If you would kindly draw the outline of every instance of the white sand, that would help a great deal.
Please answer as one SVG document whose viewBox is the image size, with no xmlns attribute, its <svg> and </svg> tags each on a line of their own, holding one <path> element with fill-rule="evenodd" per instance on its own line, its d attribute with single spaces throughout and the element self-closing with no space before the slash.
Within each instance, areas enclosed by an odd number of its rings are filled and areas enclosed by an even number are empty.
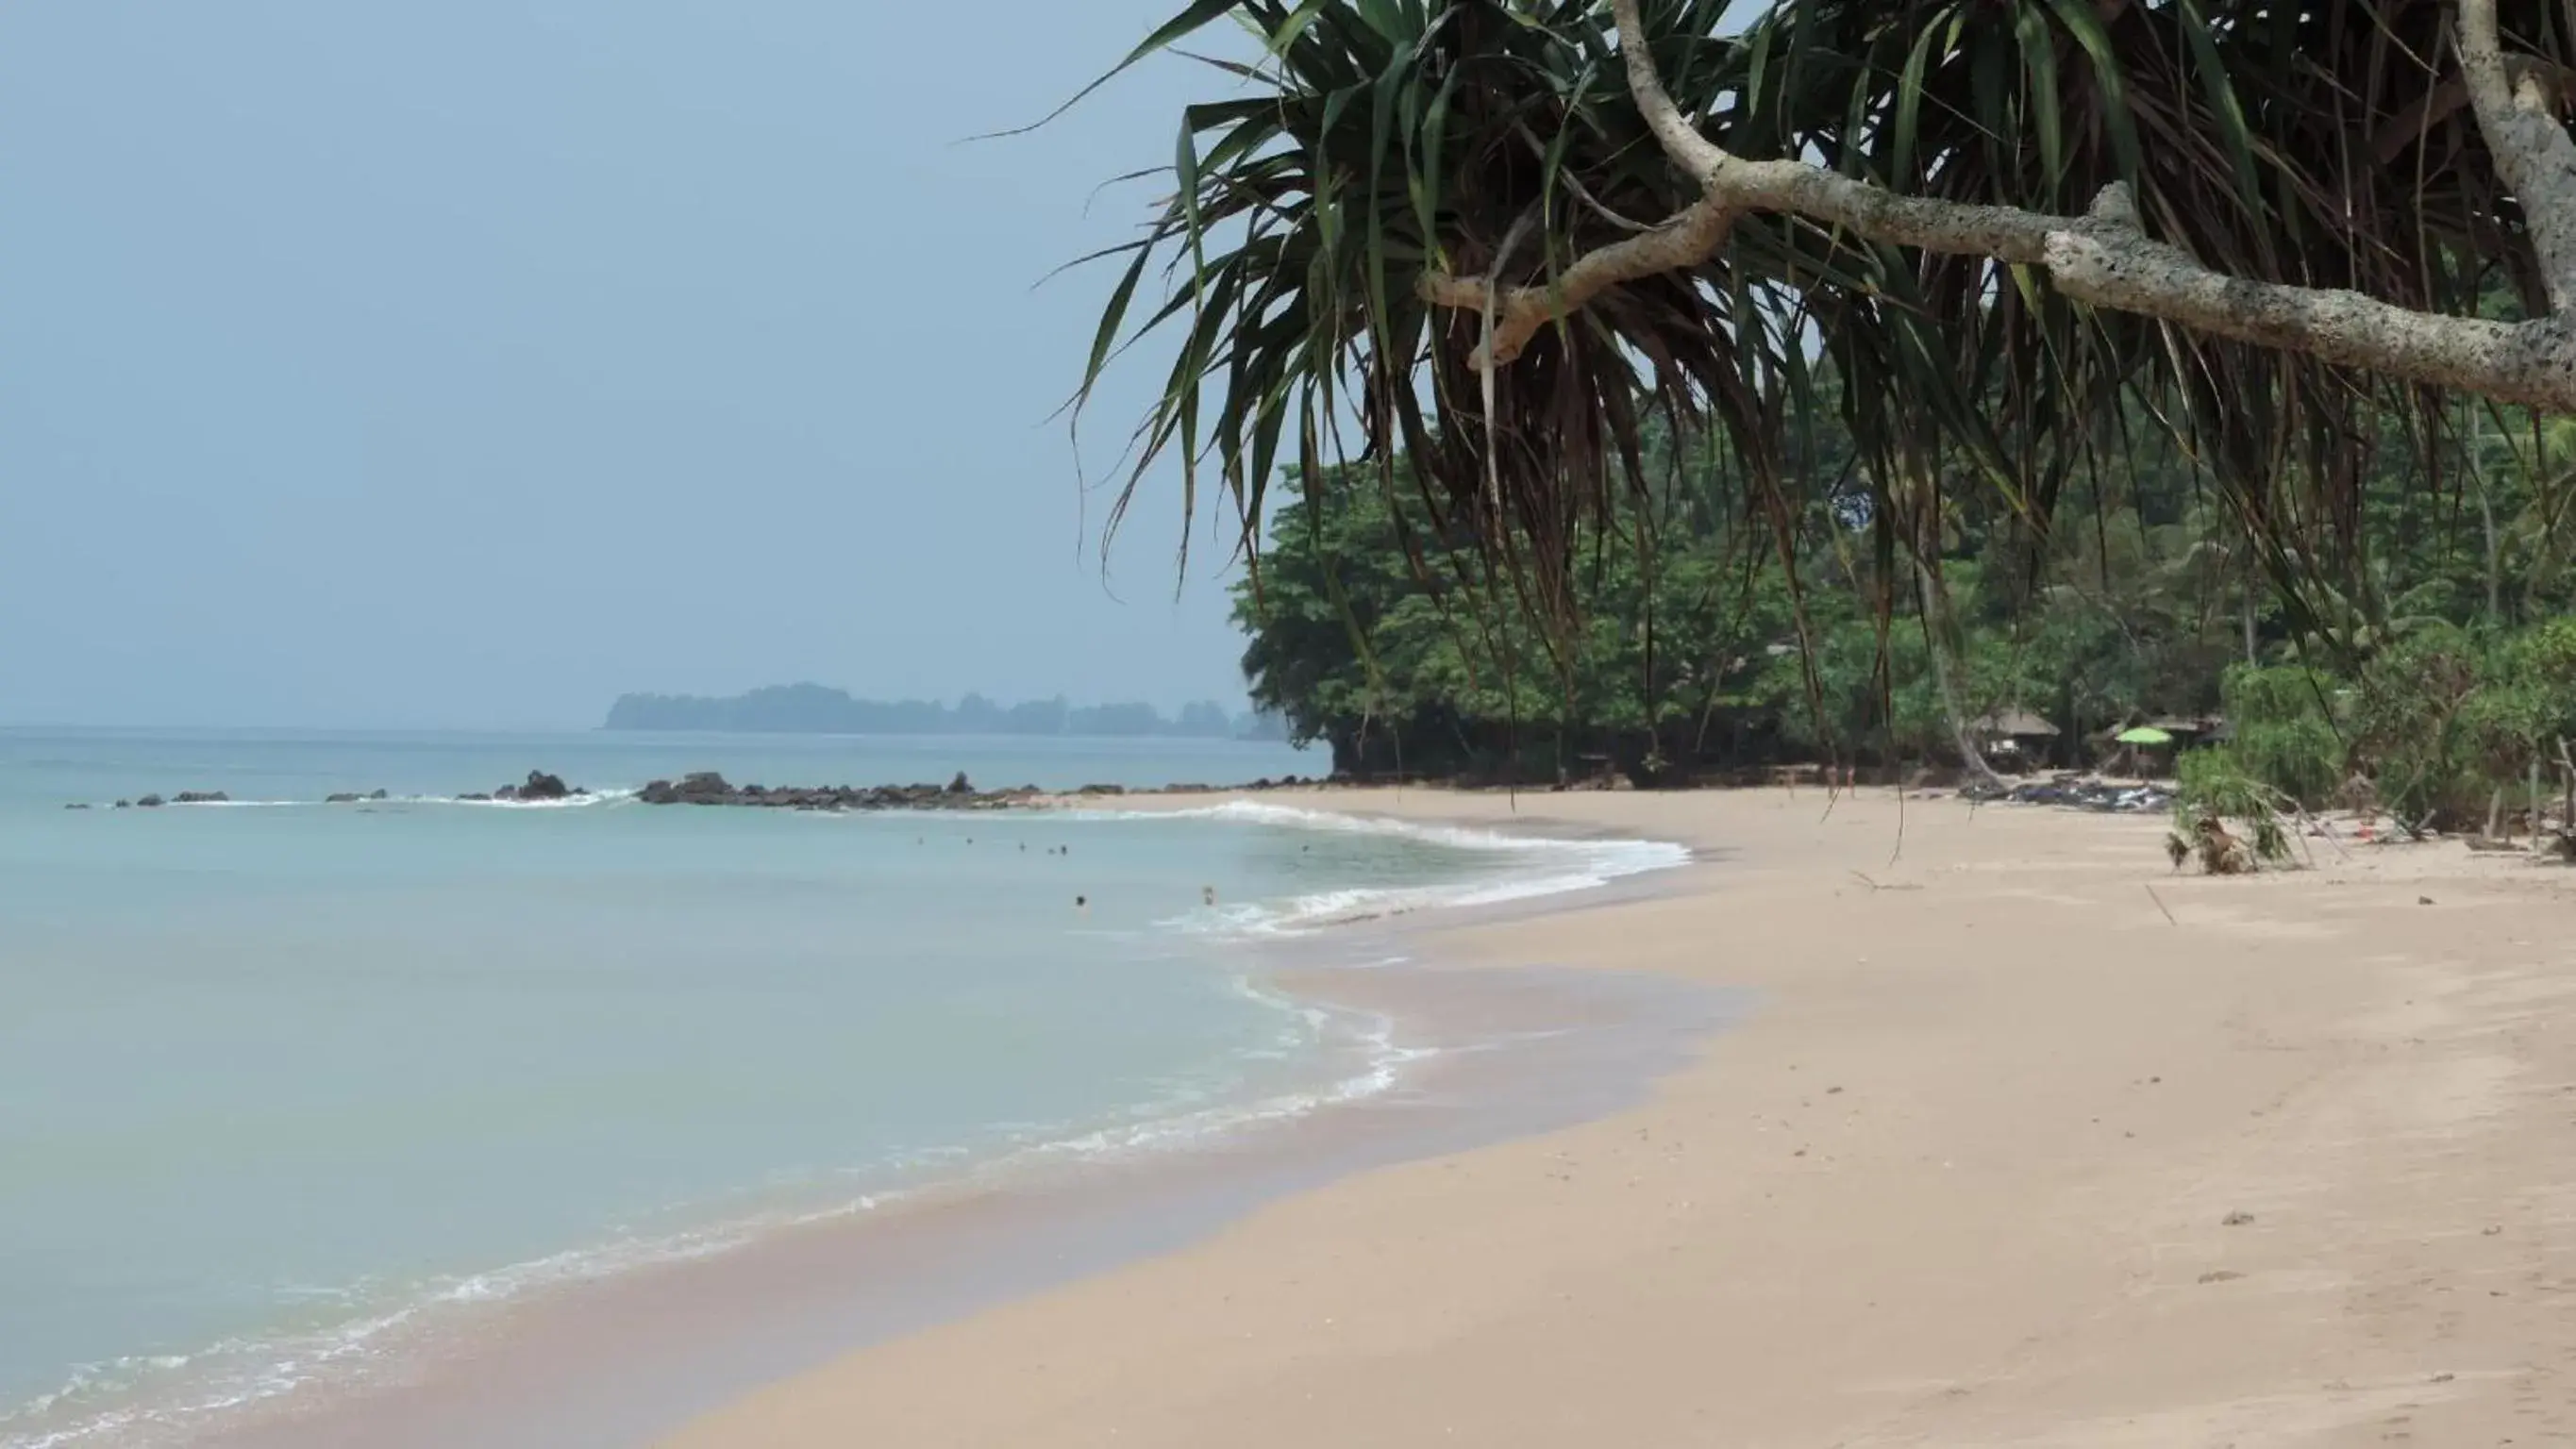
<svg viewBox="0 0 2576 1449">
<path fill-rule="evenodd" d="M 1767 792 L 1521 796 L 1517 819 L 1675 838 L 1725 853 L 1660 899 L 1442 932 L 1425 944 L 1446 958 L 1651 970 L 1760 991 L 1757 1011 L 1638 1110 L 1557 1134 L 1355 1177 L 1265 1209 L 1198 1246 L 861 1352 L 714 1414 L 669 1441 L 679 1449 L 877 1446 L 1832 1445 L 2536 1445 L 2576 1438 L 2576 1235 L 2576 875 L 2440 846 L 2322 853 L 2317 871 L 2240 881 L 2169 877 L 2155 821 L 1933 802 Z M 1417 791 L 1296 795 L 1293 804 L 1458 819 L 1507 819 L 1506 799 Z"/>
</svg>

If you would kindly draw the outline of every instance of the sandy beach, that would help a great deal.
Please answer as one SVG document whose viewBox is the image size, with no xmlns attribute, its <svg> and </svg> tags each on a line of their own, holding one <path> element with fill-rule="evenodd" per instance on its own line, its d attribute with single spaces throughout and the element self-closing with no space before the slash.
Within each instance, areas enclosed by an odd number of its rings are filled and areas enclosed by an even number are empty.
<svg viewBox="0 0 2576 1449">
<path fill-rule="evenodd" d="M 2157 844 L 2163 822 L 2052 811 L 1804 790 L 1652 795 L 1335 791 L 1292 798 L 1313 808 L 1680 839 L 1704 853 L 1660 894 L 1428 930 L 1419 947 L 1447 962 L 1654 974 L 1751 993 L 1749 1010 L 1636 1105 L 1572 1128 L 1355 1174 L 1271 1203 L 1189 1245 L 854 1352 L 703 1417 L 665 1442 L 678 1449 L 832 1445 L 2081 1445 L 2546 1444 L 2576 1436 L 2576 1255 L 2568 1229 L 2576 1076 L 2566 874 L 2449 845 L 2341 850 L 2318 841 L 2314 870 L 2239 880 L 2170 876 Z"/>
</svg>

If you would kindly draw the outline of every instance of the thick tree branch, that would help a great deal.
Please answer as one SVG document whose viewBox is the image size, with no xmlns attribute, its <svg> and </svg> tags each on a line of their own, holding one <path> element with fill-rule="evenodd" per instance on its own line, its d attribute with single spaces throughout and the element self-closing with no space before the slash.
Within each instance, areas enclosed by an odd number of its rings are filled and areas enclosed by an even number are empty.
<svg viewBox="0 0 2576 1449">
<path fill-rule="evenodd" d="M 2564 313 L 2576 304 L 2576 140 L 2569 136 L 2541 77 L 2531 69 L 2511 70 L 2503 50 L 2494 0 L 2459 0 L 2458 45 L 2469 98 L 2499 174 L 2520 205 L 2539 259 L 2553 309 Z"/>
<path fill-rule="evenodd" d="M 1477 371 L 1514 362 L 1538 330 L 1577 310 L 1611 287 L 1655 274 L 1685 269 L 1707 259 L 1724 243 L 1736 213 L 1711 199 L 1695 204 L 1659 227 L 1584 254 L 1546 287 L 1511 287 L 1497 299 L 1492 335 L 1480 343 L 1469 361 Z M 1485 307 L 1488 283 L 1482 278 L 1458 278 L 1436 273 L 1424 276 L 1419 289 L 1426 301 L 1472 311 Z"/>
<path fill-rule="evenodd" d="M 1703 198 L 1658 229 L 1587 253 L 1546 286 L 1514 286 L 1494 299 L 1492 334 L 1470 360 L 1480 370 L 1510 363 L 1540 329 L 1623 281 L 1700 264 L 1724 244 L 1736 217 L 1748 212 L 1782 213 L 1837 227 L 1866 240 L 2045 269 L 2069 298 L 2219 336 L 2553 412 L 2576 414 L 2576 143 L 2562 126 L 2546 70 L 2506 62 L 2490 0 L 2460 0 L 2460 44 L 2468 96 L 2503 180 L 2521 204 L 2547 279 L 2555 316 L 2517 324 L 2413 311 L 2352 293 L 2229 277 L 2145 236 L 2126 188 L 2115 184 L 2080 218 L 1907 196 L 1800 161 L 1742 159 L 1706 137 L 1666 91 L 1655 69 L 1637 0 L 1612 0 L 1631 92 L 1662 147 L 1701 184 Z M 1487 281 L 1434 274 L 1423 279 L 1421 293 L 1434 304 L 1481 311 L 1488 305 Z"/>
<path fill-rule="evenodd" d="M 2311 355 L 2331 363 L 2363 368 L 2505 402 L 2558 411 L 2576 410 L 2576 337 L 2560 316 L 2517 324 L 2426 313 L 2392 305 L 2349 291 L 2310 288 L 2231 277 L 2209 270 L 2181 250 L 2149 240 L 2138 228 L 2124 188 L 2114 186 L 2097 202 L 2092 227 L 2063 229 L 2050 237 L 2045 263 L 2061 293 L 2091 305 L 2155 318 L 2196 332 Z"/>
<path fill-rule="evenodd" d="M 2373 133 L 2371 148 L 2375 162 L 2384 166 L 2393 162 L 2454 113 L 2470 104 L 2468 85 L 2464 77 L 2454 77 L 2443 82 L 2385 121 Z M 2515 54 L 2506 56 L 2507 77 L 2515 88 L 2529 82 L 2540 85 L 2551 98 L 2555 109 L 2563 114 L 2570 96 L 2576 96 L 2576 72 L 2535 56 Z"/>
<path fill-rule="evenodd" d="M 1647 45 L 1637 0 L 1613 0 L 1630 89 L 1651 129 L 1670 157 L 1697 178 L 1707 196 L 1737 210 L 1789 213 L 1840 226 L 1870 239 L 1942 252 L 1989 256 L 2013 264 L 2041 262 L 2048 231 L 2064 223 L 2059 219 L 2011 208 L 1907 197 L 1807 163 L 1788 160 L 1753 161 L 1741 158 L 1706 138 L 1663 87 Z"/>
</svg>

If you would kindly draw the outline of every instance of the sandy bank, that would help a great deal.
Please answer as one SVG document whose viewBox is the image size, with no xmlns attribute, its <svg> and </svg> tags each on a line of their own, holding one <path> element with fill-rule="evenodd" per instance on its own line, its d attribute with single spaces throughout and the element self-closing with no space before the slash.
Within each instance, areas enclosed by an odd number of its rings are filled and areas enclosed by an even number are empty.
<svg viewBox="0 0 2576 1449">
<path fill-rule="evenodd" d="M 1362 1174 L 1274 1204 L 1197 1245 L 862 1351 L 707 1417 L 669 1441 L 682 1449 L 820 1445 L 2009 1444 L 2533 1444 L 2576 1433 L 2566 1366 L 2576 1354 L 2576 1138 L 2575 877 L 2439 847 L 2324 856 L 2315 872 L 2250 880 L 2172 879 L 2156 846 L 2160 822 L 1936 802 L 1750 793 L 1522 796 L 1520 821 L 1686 840 L 1713 853 L 1665 896 L 1439 931 L 1427 948 L 1450 960 L 1643 970 L 1758 992 L 1756 1011 L 1635 1110 L 1543 1136 Z M 1493 821 L 1515 819 L 1505 798 L 1417 792 L 1269 795 L 1275 803 Z"/>
</svg>

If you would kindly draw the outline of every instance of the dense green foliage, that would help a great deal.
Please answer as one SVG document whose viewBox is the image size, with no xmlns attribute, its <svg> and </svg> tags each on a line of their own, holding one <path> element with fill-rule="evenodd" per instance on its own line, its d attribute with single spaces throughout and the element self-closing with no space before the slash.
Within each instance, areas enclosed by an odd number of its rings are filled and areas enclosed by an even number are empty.
<svg viewBox="0 0 2576 1449">
<path fill-rule="evenodd" d="M 2162 751 L 2132 756 L 2110 738 L 2132 723 L 2225 717 L 2229 727 L 2198 777 L 2239 779 L 2313 806 L 2368 792 L 2405 821 L 2450 825 L 2482 817 L 2503 785 L 2517 805 L 2536 763 L 2554 778 L 2559 736 L 2576 734 L 2576 620 L 2549 518 L 2561 504 L 2555 444 L 2450 461 L 2464 497 L 2438 498 L 2396 475 L 2367 492 L 2355 533 L 2365 587 L 2328 596 L 2358 651 L 2322 652 L 2189 459 L 2167 450 L 2070 478 L 2061 521 L 2052 529 L 1958 489 L 1929 530 L 1899 530 L 1862 495 L 1826 494 L 1790 521 L 1791 553 L 1727 453 L 1647 427 L 1640 450 L 1657 479 L 1650 527 L 1587 529 L 1569 573 L 1576 620 L 1551 627 L 1453 520 L 1444 528 L 1417 494 L 1344 475 L 1277 510 L 1256 574 L 1237 587 L 1252 697 L 1301 739 L 1330 742 L 1339 769 L 1553 780 L 1614 769 L 1643 784 L 1786 760 L 1891 765 L 1965 764 L 1963 744 L 2019 735 L 2025 764 L 2174 763 Z M 1850 454 L 1830 429 L 1810 439 L 1820 468 Z M 2035 715 L 2053 735 L 2006 717 Z"/>
<path fill-rule="evenodd" d="M 1183 509 L 1204 507 L 1219 486 L 1251 537 L 1282 463 L 1312 490 L 1409 490 L 1510 577 L 1508 589 L 1560 623 L 1579 613 L 1598 534 L 1650 527 L 1662 511 L 1645 425 L 1657 416 L 1720 441 L 1786 557 L 1819 546 L 1807 521 L 1839 496 L 1910 535 L 1960 506 L 2007 512 L 2059 533 L 2100 503 L 2085 474 L 2187 448 L 2229 570 L 2266 574 L 2296 630 L 2365 652 L 2411 608 L 2458 618 L 2457 598 L 2415 599 L 2403 587 L 2428 582 L 2363 534 L 2364 503 L 2407 489 L 2417 515 L 2475 500 L 2507 557 L 2518 521 L 2458 476 L 2501 427 L 2450 399 L 2296 356 L 2073 305 L 2038 270 L 1861 241 L 1834 228 L 1766 214 L 1739 218 L 1713 256 L 1604 293 L 1490 375 L 1471 365 L 1484 318 L 1425 299 L 1426 273 L 1546 286 L 1582 255 L 1677 214 L 1698 190 L 1646 134 L 1606 5 L 1596 0 L 1191 0 L 1136 51 L 1215 50 L 1206 102 L 1185 108 L 1138 240 L 1120 247 L 1081 393 L 1136 335 L 1160 332 L 1169 368 L 1137 431 L 1133 480 L 1164 458 L 1184 471 Z M 1646 0 L 1643 32 L 1670 92 L 1712 139 L 1747 159 L 1798 157 L 1897 192 L 2079 215 L 2109 182 L 2130 187 L 2148 233 L 2233 276 L 2341 288 L 2430 313 L 2514 316 L 2543 306 L 2532 246 L 2460 95 L 2444 0 L 1975 0 Z M 2554 71 L 2576 57 L 2560 6 L 2501 0 L 2512 48 Z M 1805 466 L 1804 434 L 1839 428 L 1856 468 Z M 2084 679 L 2077 689 L 2154 693 L 2166 683 Z"/>
<path fill-rule="evenodd" d="M 1231 18 L 1254 37 L 1204 103 L 1185 109 L 1168 180 L 1106 301 L 1080 394 L 1135 337 L 1168 328 L 1170 367 L 1137 432 L 1130 485 L 1160 458 L 1181 464 L 1185 511 L 1221 484 L 1259 569 L 1240 599 L 1255 699 L 1352 770 L 1454 770 L 1549 779 L 1613 767 L 1643 782 L 1780 759 L 1968 766 L 1998 734 L 2061 764 L 2100 761 L 2122 724 L 2230 716 L 2234 737 L 2188 766 L 2189 848 L 2233 859 L 2220 819 L 2259 819 L 2254 858 L 2286 846 L 2271 806 L 2366 796 L 2412 827 L 2495 815 L 2576 726 L 2564 521 L 2571 446 L 2564 424 L 2068 301 L 2040 269 L 1882 244 L 1780 214 L 1739 215 L 1704 259 L 1599 294 L 1492 371 L 1473 361 L 1489 325 L 1443 278 L 1553 286 L 1579 257 L 1680 215 L 1699 189 L 1646 133 L 1607 6 L 1595 0 L 1194 0 L 1137 48 L 1141 58 Z M 2117 182 L 2151 234 L 2230 276 L 2350 290 L 2422 312 L 2511 318 L 2545 309 L 2530 239 L 2460 95 L 2450 8 L 2439 0 L 1751 0 L 1646 0 L 1635 35 L 1692 123 L 1741 158 L 1798 158 L 1900 194 L 2076 215 Z M 2511 48 L 2554 72 L 2576 55 L 2561 6 L 2500 0 Z"/>
<path fill-rule="evenodd" d="M 2348 675 L 2282 667 L 2231 670 L 2224 687 L 2235 738 L 2215 752 L 2212 768 L 2261 782 L 2302 806 L 2366 805 L 2384 809 L 2406 830 L 2470 828 L 2499 822 L 2503 814 L 2555 796 L 2576 730 L 2576 620 L 2561 618 L 2522 629 L 2466 628 L 2444 621 L 2430 622 L 2399 639 Z"/>
</svg>

